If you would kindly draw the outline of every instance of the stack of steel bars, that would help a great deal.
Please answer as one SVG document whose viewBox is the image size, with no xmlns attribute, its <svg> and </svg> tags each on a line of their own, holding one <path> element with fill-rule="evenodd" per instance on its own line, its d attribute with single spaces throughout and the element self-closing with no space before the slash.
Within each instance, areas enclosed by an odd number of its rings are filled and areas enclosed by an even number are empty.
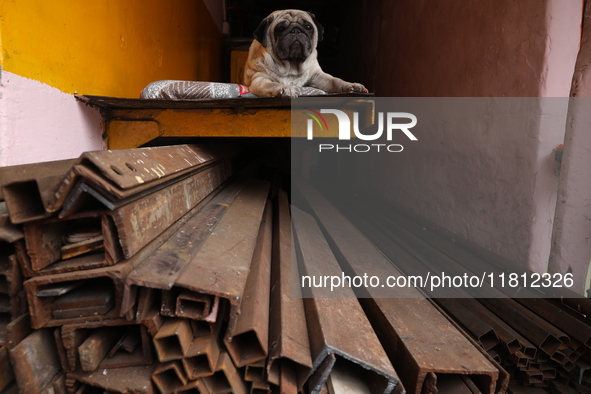
<svg viewBox="0 0 591 394">
<path fill-rule="evenodd" d="M 251 166 L 233 171 L 235 150 L 228 148 L 182 145 L 176 146 L 86 153 L 76 160 L 0 169 L 0 239 L 0 291 L 3 303 L 0 327 L 0 391 L 31 393 L 276 393 L 450 393 L 505 393 L 509 379 L 504 369 L 438 307 L 413 290 L 398 295 L 369 288 L 362 298 L 346 287 L 334 292 L 318 287 L 300 288 L 301 276 L 340 276 L 345 271 L 360 274 L 401 275 L 395 266 L 349 222 L 305 183 L 299 186 L 310 199 L 307 206 L 292 207 L 279 183 L 262 179 Z"/>
<path fill-rule="evenodd" d="M 355 299 L 348 299 L 342 308 L 353 308 L 356 324 L 348 331 L 358 339 L 347 344 L 330 325 L 343 325 L 350 320 L 331 305 L 324 305 L 333 314 L 329 320 L 296 294 L 299 275 L 297 265 L 292 263 L 292 233 L 288 196 L 275 185 L 254 176 L 254 165 L 233 173 L 234 149 L 181 145 L 177 146 L 83 153 L 80 159 L 4 168 L 0 171 L 1 201 L 0 245 L 2 312 L 0 347 L 0 391 L 30 393 L 192 393 L 349 392 L 352 383 L 363 386 L 370 393 L 389 393 L 402 387 L 371 326 Z"/>
<path fill-rule="evenodd" d="M 591 393 L 591 300 L 562 287 L 540 286 L 540 292 L 521 287 L 499 286 L 497 281 L 497 287 L 491 286 L 487 297 L 475 298 L 456 289 L 450 289 L 446 298 L 433 298 L 436 306 L 454 319 L 485 351 L 505 368 L 511 375 L 510 392 L 521 393 Z M 338 205 L 350 221 L 406 275 L 426 276 L 440 273 L 443 266 L 447 275 L 480 272 L 493 273 L 497 279 L 503 274 L 508 278 L 510 273 L 532 277 L 530 272 L 457 236 L 406 212 L 389 207 L 386 202 L 365 196 L 359 197 L 341 191 Z M 330 218 L 322 219 L 328 208 L 327 202 L 318 197 L 309 204 L 321 219 L 327 231 L 337 244 L 342 235 L 337 233 L 338 227 L 331 228 Z M 308 191 L 307 196 L 314 196 L 314 191 Z M 522 386 L 531 387 L 527 392 Z M 354 272 L 356 267 L 352 264 L 351 268 Z"/>
</svg>

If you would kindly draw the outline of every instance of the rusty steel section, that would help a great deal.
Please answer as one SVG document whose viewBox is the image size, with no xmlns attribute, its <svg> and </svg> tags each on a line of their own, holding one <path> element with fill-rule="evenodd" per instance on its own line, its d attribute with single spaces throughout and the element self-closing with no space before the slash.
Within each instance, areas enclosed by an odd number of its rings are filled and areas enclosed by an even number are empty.
<svg viewBox="0 0 591 394">
<path fill-rule="evenodd" d="M 221 184 L 231 175 L 231 166 L 229 162 L 223 162 L 216 166 L 200 172 L 193 176 L 124 206 L 108 213 L 113 217 L 125 257 L 130 258 L 150 241 L 189 211 Z"/>
<path fill-rule="evenodd" d="M 224 311 L 225 308 L 221 308 L 219 317 L 215 323 L 210 324 L 211 330 L 208 334 L 202 335 L 196 335 L 195 329 L 193 332 L 194 336 L 185 358 L 182 361 L 186 374 L 190 380 L 196 380 L 206 376 L 210 376 L 215 373 L 220 355 L 222 350 L 221 341 L 221 331 L 223 323 Z"/>
<path fill-rule="evenodd" d="M 498 316 L 503 316 L 503 319 L 516 331 L 529 340 L 533 344 L 542 350 L 547 354 L 551 356 L 557 351 L 562 344 L 562 341 L 543 327 L 530 320 L 514 307 L 516 305 L 511 305 L 499 299 L 481 299 L 480 302 Z"/>
<path fill-rule="evenodd" d="M 180 145 L 145 148 L 99 151 L 83 153 L 58 186 L 47 209 L 50 213 L 58 211 L 78 181 L 82 179 L 87 183 L 96 187 L 105 194 L 111 196 L 116 200 L 131 196 L 173 181 L 178 177 L 207 166 L 221 159 L 230 157 L 236 153 L 236 149 L 225 147 L 217 149 L 202 147 L 195 145 Z"/>
<path fill-rule="evenodd" d="M 535 358 L 537 350 L 535 346 L 531 344 L 528 340 L 515 331 L 501 319 L 491 312 L 480 303 L 474 299 L 468 298 L 457 299 L 457 301 L 468 308 L 483 322 L 490 325 L 499 339 L 501 340 L 507 353 L 511 355 L 517 352 L 521 352 L 530 358 Z"/>
<path fill-rule="evenodd" d="M 4 294 L 12 296 L 20 292 L 23 286 L 23 280 L 20 268 L 16 254 L 14 252 L 14 248 L 10 247 L 9 244 L 0 242 L 0 294 Z"/>
<path fill-rule="evenodd" d="M 181 359 L 185 357 L 191 345 L 193 337 L 192 330 L 189 320 L 177 318 L 172 318 L 164 321 L 158 332 L 154 337 L 154 343 L 159 360 L 162 362 Z"/>
<path fill-rule="evenodd" d="M 399 380 L 395 371 L 354 293 L 350 288 L 341 288 L 332 296 L 340 298 L 323 298 L 324 294 L 312 290 L 310 295 L 315 298 L 304 298 L 310 341 L 310 345 L 314 369 L 311 380 L 315 380 L 315 375 L 326 372 L 317 370 L 329 354 L 337 355 L 339 362 L 351 362 L 359 365 L 368 371 L 365 377 L 367 384 L 372 386 L 371 393 L 391 393 Z M 314 218 L 292 206 L 292 218 L 297 244 L 298 259 L 302 265 L 306 275 L 332 275 L 341 276 L 342 271 Z M 312 393 L 317 393 L 326 382 L 324 377 L 308 387 Z M 347 324 L 334 325 L 334 321 L 341 321 L 345 315 Z"/>
<path fill-rule="evenodd" d="M 238 194 L 249 177 L 243 175 L 239 176 L 214 196 L 205 199 L 197 206 L 198 212 L 187 221 L 169 240 L 156 250 L 140 265 L 129 275 L 126 281 L 122 311 L 122 315 L 130 311 L 137 301 L 138 288 L 147 288 L 163 290 L 163 293 L 171 289 L 186 266 L 197 253 L 202 245 Z M 169 304 L 166 314 L 171 316 L 176 308 Z"/>
<path fill-rule="evenodd" d="M 89 321 L 112 319 L 118 317 L 123 283 L 126 276 L 132 268 L 130 260 L 111 266 L 85 271 L 77 271 L 60 274 L 39 276 L 30 279 L 25 282 L 25 287 L 30 308 L 32 325 L 35 329 L 60 325 L 82 323 Z"/>
<path fill-rule="evenodd" d="M 239 372 L 232 362 L 230 357 L 227 353 L 222 352 L 219 357 L 217 366 L 216 367 L 216 372 L 212 375 L 202 378 L 204 385 L 209 391 L 212 394 L 224 394 L 228 393 L 237 394 L 246 394 L 247 390 L 246 386 L 239 373 Z"/>
<path fill-rule="evenodd" d="M 121 319 L 98 322 L 93 322 L 71 325 L 66 325 L 57 329 L 65 359 L 62 364 L 65 371 L 88 371 L 147 365 L 152 364 L 155 358 L 152 340 L 145 325 L 132 323 Z"/>
<path fill-rule="evenodd" d="M 495 393 L 499 370 L 485 358 L 475 346 L 465 337 L 417 290 L 396 288 L 386 292 L 382 289 L 369 287 L 363 297 L 374 297 L 360 299 L 368 316 L 371 320 L 408 392 L 419 394 L 428 373 L 469 375 L 478 376 L 480 390 L 484 393 Z M 385 277 L 402 275 L 388 259 L 372 244 L 330 203 L 308 184 L 302 181 L 296 181 L 296 185 L 309 205 L 333 244 L 338 250 L 346 270 L 352 274 Z M 404 298 L 382 298 L 395 296 L 394 291 L 404 292 Z"/>
<path fill-rule="evenodd" d="M 53 337 L 52 331 L 48 329 L 44 329 L 35 331 L 12 349 L 10 350 L 10 354 L 14 368 L 14 372 L 19 389 L 24 393 L 41 393 L 60 371 L 61 367 Z"/>
<path fill-rule="evenodd" d="M 273 221 L 270 201 L 266 206 L 258 234 L 250 269 L 240 307 L 240 314 L 232 331 L 227 334 L 224 340 L 227 350 L 237 367 L 243 367 L 266 359 L 268 352 L 268 345 L 270 282 L 272 246 L 272 225 Z"/>
<path fill-rule="evenodd" d="M 105 374 L 103 371 L 84 372 L 80 371 L 66 373 L 66 385 L 69 393 L 74 393 L 97 392 L 98 388 L 103 393 L 148 394 L 154 394 L 158 393 L 151 380 L 152 373 L 157 366 L 156 364 L 146 366 L 117 368 L 107 370 Z"/>
<path fill-rule="evenodd" d="M 547 300 L 539 298 L 525 298 L 515 300 L 537 314 L 556 327 L 569 335 L 573 339 L 577 341 L 586 348 L 591 348 L 591 327 L 551 302 Z"/>
<path fill-rule="evenodd" d="M 61 180 L 76 161 L 76 159 L 64 160 L 5 167 L 0 168 L 0 200 L 5 200 L 12 223 L 18 224 L 34 220 L 49 217 L 47 209 L 53 197 L 53 193 Z"/>
<path fill-rule="evenodd" d="M 68 272 L 83 269 L 89 269 L 112 265 L 122 260 L 123 256 L 114 224 L 109 216 L 97 212 L 83 214 L 64 220 L 53 218 L 24 224 L 24 230 L 27 252 L 24 271 L 26 276 Z"/>
<path fill-rule="evenodd" d="M 6 347 L 0 346 L 0 392 L 7 388 L 15 379 L 14 373 L 10 362 L 8 349 Z"/>
<path fill-rule="evenodd" d="M 187 385 L 188 381 L 181 364 L 180 360 L 173 361 L 170 361 L 163 363 L 157 365 L 152 375 L 152 379 L 154 383 L 160 391 L 162 393 L 173 393 L 179 390 L 183 387 Z"/>
<path fill-rule="evenodd" d="M 175 287 L 182 289 L 189 290 L 198 294 L 208 294 L 229 300 L 230 305 L 230 315 L 228 324 L 227 333 L 233 332 L 244 292 L 258 233 L 262 219 L 269 189 L 269 182 L 252 179 L 244 187 L 209 236 L 202 245 L 199 251 L 187 266 L 175 283 Z"/>
<path fill-rule="evenodd" d="M 304 306 L 299 286 L 294 286 L 299 280 L 299 274 L 295 260 L 292 264 L 292 235 L 290 209 L 287 192 L 280 190 L 277 196 L 274 219 L 273 250 L 271 276 L 271 291 L 269 333 L 269 354 L 266 369 L 268 379 L 277 386 L 281 383 L 279 379 L 281 364 L 285 364 L 285 368 L 289 367 L 293 368 L 296 374 L 297 389 L 301 390 L 310 373 L 312 366 Z"/>
<path fill-rule="evenodd" d="M 481 320 L 467 308 L 463 306 L 460 302 L 454 299 L 444 298 L 436 300 L 437 304 L 463 326 L 468 332 L 474 336 L 485 350 L 490 350 L 499 343 L 499 339 L 491 326 Z"/>
<path fill-rule="evenodd" d="M 45 325 L 50 326 L 81 323 L 87 321 L 93 321 L 111 319 L 118 317 L 120 312 L 124 285 L 128 274 L 139 265 L 173 235 L 191 218 L 198 212 L 198 205 L 183 217 L 175 222 L 131 258 L 120 262 L 112 266 L 97 268 L 83 271 L 65 272 L 56 274 L 39 276 L 31 278 L 24 283 L 31 314 L 33 328 L 39 328 Z M 100 294 L 113 294 L 114 306 L 105 313 L 97 313 L 97 309 L 91 310 L 86 307 L 105 309 L 105 305 L 90 305 L 83 302 L 74 307 L 79 309 L 79 317 L 53 317 L 51 306 L 56 298 L 67 296 L 69 292 L 75 292 L 68 297 L 76 298 L 76 292 L 81 291 L 79 285 L 69 290 L 70 285 L 89 281 L 93 283 L 99 282 L 105 284 L 101 287 Z M 65 294 L 43 296 L 44 291 L 53 289 L 57 287 L 67 290 Z M 15 246 L 18 256 L 24 260 L 28 258 L 26 251 L 18 242 Z M 42 296 L 38 296 L 37 292 L 41 292 Z"/>
</svg>

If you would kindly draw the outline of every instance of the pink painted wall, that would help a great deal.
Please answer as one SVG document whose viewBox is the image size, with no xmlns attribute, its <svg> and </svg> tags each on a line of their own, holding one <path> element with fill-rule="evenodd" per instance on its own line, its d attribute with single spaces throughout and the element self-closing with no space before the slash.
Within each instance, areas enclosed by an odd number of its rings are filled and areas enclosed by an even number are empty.
<svg viewBox="0 0 591 394">
<path fill-rule="evenodd" d="M 391 201 L 520 264 L 541 272 L 547 270 L 559 177 L 553 171 L 553 148 L 564 141 L 567 101 L 549 103 L 534 98 L 544 96 L 567 96 L 579 46 L 582 9 L 579 1 L 541 0 L 512 1 L 508 0 L 473 1 L 457 0 L 411 0 L 397 1 L 379 0 L 363 3 L 356 12 L 357 20 L 370 21 L 358 36 L 352 37 L 356 55 L 351 57 L 356 77 L 379 96 L 442 97 L 533 97 L 514 108 L 511 102 L 499 102 L 510 115 L 522 114 L 519 123 L 507 125 L 499 118 L 487 118 L 486 110 L 456 107 L 449 109 L 465 116 L 454 122 L 435 125 L 405 152 L 386 163 L 378 163 L 368 184 Z"/>
<path fill-rule="evenodd" d="M 82 152 L 105 149 L 102 138 L 101 121 L 99 112 L 76 101 L 74 96 L 42 83 L 4 71 L 1 73 L 2 83 L 0 91 L 0 166 L 24 164 L 78 157 Z"/>
</svg>

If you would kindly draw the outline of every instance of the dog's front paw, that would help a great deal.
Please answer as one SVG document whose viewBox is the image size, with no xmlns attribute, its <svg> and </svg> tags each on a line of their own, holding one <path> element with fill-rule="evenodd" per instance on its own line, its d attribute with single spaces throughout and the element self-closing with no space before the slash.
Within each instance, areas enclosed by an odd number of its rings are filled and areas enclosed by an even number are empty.
<svg viewBox="0 0 591 394">
<path fill-rule="evenodd" d="M 289 98 L 293 98 L 298 97 L 298 95 L 296 87 L 291 86 L 287 85 L 282 85 L 277 88 L 276 93 L 275 95 L 280 97 Z"/>
<path fill-rule="evenodd" d="M 368 90 L 362 84 L 358 83 L 346 83 L 341 86 L 341 91 L 344 92 L 351 92 L 368 93 Z"/>
</svg>

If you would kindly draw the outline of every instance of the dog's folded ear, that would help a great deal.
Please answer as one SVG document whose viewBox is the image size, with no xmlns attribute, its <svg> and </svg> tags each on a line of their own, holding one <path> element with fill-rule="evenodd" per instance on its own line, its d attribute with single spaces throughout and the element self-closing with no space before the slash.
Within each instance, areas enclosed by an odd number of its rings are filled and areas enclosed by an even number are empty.
<svg viewBox="0 0 591 394">
<path fill-rule="evenodd" d="M 273 17 L 269 16 L 262 20 L 261 22 L 253 34 L 255 39 L 260 42 L 263 47 L 267 47 L 268 43 L 268 32 L 270 27 L 273 20 Z"/>
<path fill-rule="evenodd" d="M 318 34 L 318 42 L 322 41 L 323 38 L 324 28 L 317 20 L 314 14 L 310 12 L 308 12 L 317 28 Z"/>
</svg>

